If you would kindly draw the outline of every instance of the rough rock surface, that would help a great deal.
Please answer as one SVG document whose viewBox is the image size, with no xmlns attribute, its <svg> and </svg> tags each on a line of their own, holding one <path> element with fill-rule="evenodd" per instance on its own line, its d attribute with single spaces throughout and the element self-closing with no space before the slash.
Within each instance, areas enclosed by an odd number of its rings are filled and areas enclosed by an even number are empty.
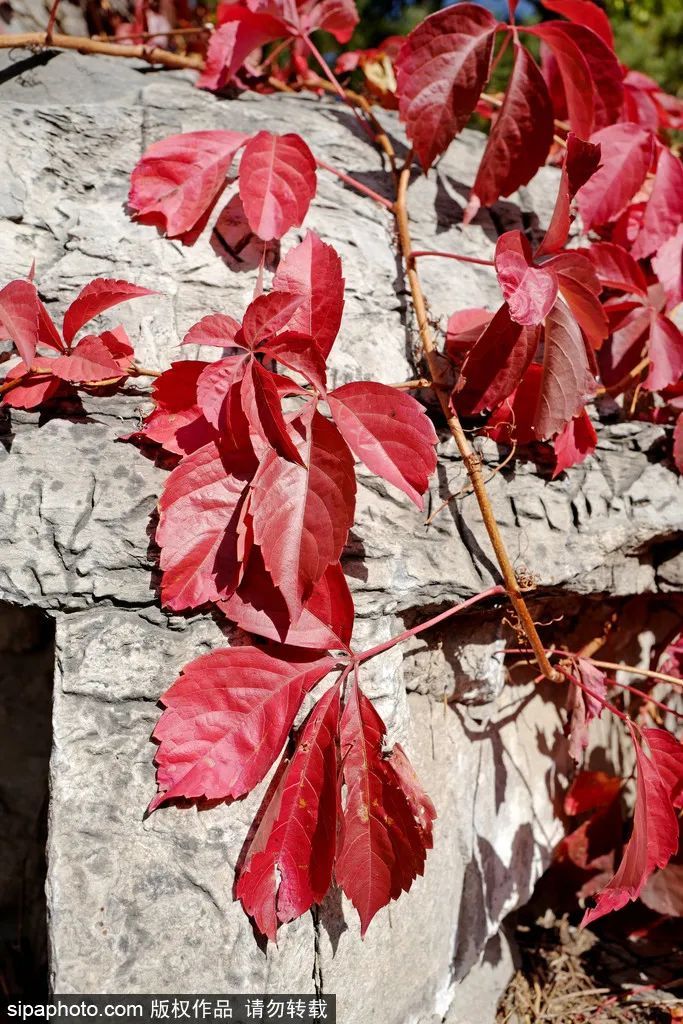
<svg viewBox="0 0 683 1024">
<path fill-rule="evenodd" d="M 394 737 L 405 741 L 440 815 L 426 873 L 401 900 L 380 913 L 361 944 L 356 916 L 337 893 L 327 900 L 316 920 L 309 916 L 283 929 L 279 944 L 265 951 L 256 944 L 249 922 L 231 896 L 234 866 L 266 785 L 241 802 L 206 812 L 172 807 L 141 818 L 154 788 L 149 735 L 158 714 L 156 700 L 187 660 L 230 639 L 213 618 L 169 616 L 159 609 L 150 554 L 150 519 L 165 473 L 117 437 L 133 430 L 147 406 L 145 389 L 130 387 L 122 397 L 84 400 L 84 407 L 47 414 L 12 413 L 0 437 L 0 599 L 47 610 L 56 622 L 56 658 L 50 786 L 48 898 L 52 982 L 58 992 L 231 991 L 336 991 L 343 1024 L 429 1024 L 491 1019 L 496 993 L 510 971 L 510 953 L 498 930 L 504 916 L 527 898 L 563 828 L 553 809 L 566 764 L 561 716 L 552 693 L 526 686 L 505 688 L 496 621 L 473 619 L 377 660 L 363 682 Z M 161 367 L 180 356 L 176 347 L 188 326 L 213 309 L 239 314 L 251 295 L 255 273 L 224 263 L 219 239 L 209 231 L 190 249 L 130 221 L 125 206 L 129 172 L 149 143 L 174 132 L 217 127 L 246 130 L 297 128 L 318 155 L 381 190 L 380 160 L 340 105 L 308 98 L 246 96 L 229 104 L 192 89 L 189 75 L 161 74 L 120 61 L 59 55 L 3 72 L 0 99 L 5 142 L 0 158 L 0 283 L 26 272 L 35 257 L 40 290 L 54 313 L 92 276 L 122 277 L 161 291 L 160 296 L 131 303 L 102 321 L 125 323 L 142 364 Z M 582 601 L 671 593 L 681 586 L 682 485 L 660 457 L 661 430 L 647 424 L 602 425 L 596 457 L 554 482 L 520 460 L 493 478 L 489 490 L 515 563 L 536 578 L 539 597 L 578 610 Z M 358 640 L 377 642 L 437 608 L 482 590 L 498 579 L 474 497 L 453 500 L 429 528 L 403 497 L 359 468 L 358 514 L 345 564 L 356 600 Z M 386 211 L 320 172 L 318 194 L 305 223 L 338 248 L 347 278 L 347 303 L 332 376 L 337 382 L 365 377 L 391 383 L 414 376 L 415 336 Z M 464 231 L 458 222 L 481 148 L 481 137 L 465 131 L 428 179 L 417 179 L 410 192 L 416 245 L 488 257 L 502 229 L 547 221 L 558 175 L 547 168 L 524 190 Z M 496 282 L 487 268 L 425 260 L 424 281 L 433 316 L 441 321 L 457 307 L 498 303 Z M 428 507 L 464 486 L 464 471 L 445 437 Z M 400 150 L 404 143 L 393 119 L 385 116 Z M 483 446 L 484 460 L 499 461 L 496 447 Z"/>
</svg>

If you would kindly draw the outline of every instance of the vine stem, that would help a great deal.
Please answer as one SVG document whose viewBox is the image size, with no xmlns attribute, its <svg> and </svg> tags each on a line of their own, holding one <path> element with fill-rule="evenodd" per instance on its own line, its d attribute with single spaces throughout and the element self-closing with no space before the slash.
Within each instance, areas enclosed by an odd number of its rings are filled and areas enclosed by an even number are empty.
<svg viewBox="0 0 683 1024">
<path fill-rule="evenodd" d="M 86 37 L 66 35 L 61 33 L 31 32 L 12 35 L 0 35 L 0 49 L 55 47 L 59 49 L 75 50 L 81 53 L 87 53 L 141 59 L 151 64 L 157 64 L 172 68 L 188 68 L 196 70 L 203 70 L 204 62 L 200 55 L 179 55 L 157 47 L 151 49 L 143 45 L 136 46 L 112 43 Z"/>
<path fill-rule="evenodd" d="M 439 257 L 492 268 L 496 266 L 493 261 L 442 251 L 434 250 L 417 250 L 409 252 L 408 257 L 413 260 L 417 258 L 432 257 Z"/>
<path fill-rule="evenodd" d="M 316 157 L 316 165 L 320 168 L 334 175 L 346 184 L 372 199 L 386 208 L 393 212 L 393 203 L 367 186 L 348 175 Z"/>
<path fill-rule="evenodd" d="M 407 191 L 412 169 L 408 163 L 400 172 L 394 209 L 401 251 L 403 256 L 424 355 L 443 412 L 468 474 L 481 511 L 484 523 L 503 577 L 506 591 L 544 677 L 554 682 L 563 682 L 563 674 L 551 666 L 524 598 L 492 508 L 483 477 L 480 458 L 473 450 L 456 413 L 450 406 L 447 389 L 440 385 L 441 371 L 438 353 L 429 325 L 425 300 L 413 253 L 407 202 Z"/>
<path fill-rule="evenodd" d="M 498 596 L 506 596 L 507 592 L 504 586 L 496 585 L 450 608 L 434 617 L 379 644 L 354 656 L 354 663 L 359 664 L 382 653 L 400 643 L 424 631 L 488 598 Z"/>
</svg>

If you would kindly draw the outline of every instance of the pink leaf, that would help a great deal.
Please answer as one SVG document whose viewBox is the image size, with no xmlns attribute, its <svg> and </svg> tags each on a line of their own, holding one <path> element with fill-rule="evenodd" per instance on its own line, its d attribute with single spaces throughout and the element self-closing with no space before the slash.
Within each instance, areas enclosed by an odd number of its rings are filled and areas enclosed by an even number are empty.
<svg viewBox="0 0 683 1024">
<path fill-rule="evenodd" d="M 477 4 L 459 3 L 432 14 L 418 25 L 407 38 L 397 60 L 397 75 L 400 116 L 424 170 L 428 169 L 466 124 L 474 110 L 489 76 L 497 22 L 490 13 Z"/>
<path fill-rule="evenodd" d="M 302 465 L 287 461 L 272 451 L 266 455 L 253 483 L 252 508 L 255 543 L 261 547 L 265 566 L 274 583 L 281 591 L 293 621 L 297 619 L 305 602 L 329 565 L 338 562 L 353 520 L 356 486 L 352 457 L 336 428 L 317 412 L 308 410 L 293 421 Z"/>
<path fill-rule="evenodd" d="M 419 508 L 423 508 L 423 495 L 428 486 L 429 478 L 436 468 L 436 433 L 422 406 L 412 397 L 396 389 L 375 382 L 359 382 L 345 385 L 330 393 L 328 397 L 329 406 L 338 428 L 352 451 L 373 472 L 406 493 Z"/>
<path fill-rule="evenodd" d="M 678 823 L 672 800 L 673 795 L 669 776 L 668 759 L 673 756 L 668 744 L 660 743 L 662 730 L 646 729 L 642 733 L 650 749 L 650 756 L 646 754 L 638 742 L 634 726 L 628 722 L 635 748 L 637 765 L 637 789 L 633 831 L 616 872 L 605 888 L 599 893 L 593 907 L 585 913 L 582 923 L 583 927 L 607 913 L 618 910 L 638 897 L 647 879 L 655 869 L 664 867 L 678 847 Z M 678 744 L 676 768 L 679 780 L 683 772 L 683 748 Z"/>
<path fill-rule="evenodd" d="M 159 792 L 149 805 L 150 812 L 168 800 L 180 798 L 216 800 L 236 799 L 251 791 L 269 771 L 282 748 L 304 697 L 334 666 L 334 659 L 273 644 L 267 648 L 241 647 L 213 651 L 191 662 L 161 699 L 165 709 L 152 736 L 159 744 L 155 759 Z"/>
<path fill-rule="evenodd" d="M 314 904 L 321 902 L 331 884 L 335 849 L 339 797 L 337 779 L 337 739 L 340 705 L 339 686 L 333 686 L 316 704 L 300 732 L 294 754 L 286 766 L 248 850 L 236 887 L 236 895 L 261 932 L 274 942 L 278 926 L 301 916 Z"/>
<path fill-rule="evenodd" d="M 157 294 L 153 291 L 123 281 L 108 279 L 97 279 L 88 283 L 65 311 L 63 323 L 63 337 L 69 348 L 74 337 L 83 326 L 99 314 L 112 307 L 134 298 Z"/>
<path fill-rule="evenodd" d="M 324 358 L 328 355 L 339 331 L 344 304 L 344 282 L 340 258 L 333 247 L 322 242 L 314 232 L 308 232 L 303 241 L 291 250 L 281 262 L 273 280 L 273 289 L 300 296 L 303 300 L 294 312 L 286 325 L 288 329 L 313 336 Z"/>
<path fill-rule="evenodd" d="M 395 758 L 383 756 L 382 749 L 386 733 L 384 725 L 371 703 L 354 684 L 343 713 L 341 725 L 341 756 L 346 795 L 335 870 L 336 880 L 359 913 L 363 937 L 375 914 L 403 891 L 408 891 L 416 877 L 423 874 L 427 848 L 431 848 L 431 824 L 436 815 L 432 804 L 421 790 L 413 773 L 407 770 L 402 750 Z"/>
<path fill-rule="evenodd" d="M 9 283 L 0 292 L 0 323 L 6 336 L 13 341 L 22 360 L 27 367 L 31 366 L 40 337 L 40 302 L 36 288 L 31 282 L 19 279 Z"/>
<path fill-rule="evenodd" d="M 253 231 L 264 240 L 282 237 L 291 227 L 300 225 L 305 217 L 317 188 L 315 159 L 303 139 L 294 134 L 278 136 L 262 131 L 252 138 L 246 146 L 240 165 L 239 189 L 246 216 Z"/>
<path fill-rule="evenodd" d="M 672 308 L 683 301 L 683 222 L 675 234 L 660 247 L 652 261 L 652 266 L 666 294 L 668 308 Z"/>
<path fill-rule="evenodd" d="M 583 462 L 587 457 L 593 453 L 597 445 L 597 434 L 588 414 L 583 410 L 580 414 L 572 419 L 556 437 L 553 444 L 556 460 L 553 478 L 570 468 Z"/>
<path fill-rule="evenodd" d="M 490 206 L 501 196 L 508 196 L 521 186 L 527 184 L 546 160 L 552 141 L 554 129 L 553 109 L 542 74 L 526 49 L 516 43 L 514 68 L 507 88 L 504 100 L 488 139 L 485 151 L 471 192 L 482 206 Z"/>
<path fill-rule="evenodd" d="M 235 344 L 235 338 L 242 326 L 233 318 L 224 314 L 215 313 L 205 316 L 197 323 L 192 326 L 183 338 L 182 345 L 213 346 L 223 348 L 229 347 Z"/>
<path fill-rule="evenodd" d="M 149 148 L 133 170 L 129 198 L 130 205 L 139 219 L 162 226 L 168 237 L 178 237 L 190 232 L 211 210 L 226 183 L 226 176 L 236 154 L 249 138 L 245 133 L 213 130 L 193 132 L 171 136 L 156 143 Z"/>
<path fill-rule="evenodd" d="M 621 123 L 604 128 L 591 136 L 591 141 L 601 145 L 602 166 L 578 192 L 577 199 L 584 229 L 609 223 L 619 216 L 643 183 L 651 160 L 653 141 L 651 134 L 635 124 Z"/>
<path fill-rule="evenodd" d="M 358 14 L 354 0 L 323 0 L 313 5 L 309 14 L 303 16 L 303 26 L 305 31 L 320 30 L 330 32 L 340 44 L 348 43 L 359 20 Z"/>
<path fill-rule="evenodd" d="M 605 674 L 588 659 L 577 656 L 574 660 L 574 674 L 577 682 L 570 682 L 568 701 L 568 707 L 571 717 L 569 728 L 564 727 L 569 736 L 569 754 L 578 765 L 582 762 L 585 749 L 588 745 L 588 728 L 591 721 L 601 716 L 607 691 Z"/>
<path fill-rule="evenodd" d="M 161 550 L 159 564 L 163 573 L 161 593 L 164 605 L 176 611 L 194 608 L 229 595 L 237 587 L 239 566 L 237 556 L 238 526 L 247 488 L 254 471 L 253 455 L 225 453 L 212 441 L 182 460 L 168 477 L 159 504 L 159 520 L 155 539 Z"/>
<path fill-rule="evenodd" d="M 541 267 L 536 268 L 531 265 L 531 248 L 520 231 L 508 231 L 498 238 L 495 254 L 495 267 L 502 293 L 508 304 L 510 316 L 516 323 L 529 326 L 541 323 L 556 301 L 558 290 L 558 282 L 554 273 Z"/>
<path fill-rule="evenodd" d="M 243 378 L 248 365 L 248 358 L 244 356 L 230 356 L 216 362 L 208 364 L 203 370 L 197 381 L 196 394 L 197 405 L 210 424 L 224 434 L 229 430 L 229 421 L 232 408 L 231 395 L 232 389 L 239 385 Z"/>
</svg>

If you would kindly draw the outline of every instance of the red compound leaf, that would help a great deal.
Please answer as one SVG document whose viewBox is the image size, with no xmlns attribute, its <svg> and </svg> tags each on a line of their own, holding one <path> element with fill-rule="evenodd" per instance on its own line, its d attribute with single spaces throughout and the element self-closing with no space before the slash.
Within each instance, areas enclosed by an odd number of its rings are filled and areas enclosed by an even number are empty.
<svg viewBox="0 0 683 1024">
<path fill-rule="evenodd" d="M 239 189 L 246 216 L 252 231 L 264 240 L 280 238 L 292 227 L 301 225 L 317 189 L 315 158 L 302 138 L 294 134 L 276 136 L 262 130 L 248 142 L 241 160 Z"/>
<path fill-rule="evenodd" d="M 242 509 L 255 468 L 254 454 L 225 452 L 214 440 L 183 459 L 168 477 L 159 504 L 159 522 L 156 532 L 156 541 L 160 548 L 160 567 L 163 572 L 161 594 L 164 605 L 177 612 L 230 596 L 239 581 L 238 543 Z"/>
<path fill-rule="evenodd" d="M 215 800 L 236 799 L 251 791 L 265 776 L 280 753 L 305 695 L 334 667 L 334 660 L 319 654 L 276 645 L 262 648 L 240 647 L 214 651 L 191 662 L 161 699 L 165 709 L 152 735 L 159 744 L 155 759 L 159 792 L 150 803 L 150 812 L 166 801 L 179 798 Z"/>
<path fill-rule="evenodd" d="M 489 76 L 497 22 L 491 14 L 478 4 L 459 3 L 436 13 L 425 19 L 407 38 L 397 60 L 397 73 L 400 118 L 405 123 L 407 134 L 424 169 L 428 169 L 465 125 L 473 112 Z"/>
<path fill-rule="evenodd" d="M 340 692 L 337 684 L 319 699 L 300 731 L 294 753 L 284 767 L 280 780 L 248 849 L 236 886 L 236 895 L 263 935 L 275 942 L 278 926 L 302 915 L 314 904 L 321 902 L 331 884 L 335 850 L 339 797 L 337 778 L 337 738 L 340 708 Z"/>
<path fill-rule="evenodd" d="M 96 336 L 89 335 L 83 338 L 69 354 L 61 355 L 49 361 L 50 372 L 57 378 L 72 383 L 95 383 L 106 380 L 116 380 L 125 376 L 110 349 L 102 339 Z"/>
<path fill-rule="evenodd" d="M 249 138 L 245 133 L 213 130 L 193 132 L 171 136 L 152 145 L 145 153 L 132 172 L 129 203 L 138 220 L 161 227 L 168 237 L 181 237 L 196 228 L 210 212 L 226 183 L 226 176 L 236 154 Z"/>
<path fill-rule="evenodd" d="M 327 357 L 337 336 L 341 322 L 344 305 L 344 282 L 340 257 L 333 247 L 322 242 L 314 232 L 308 232 L 303 241 L 289 252 L 281 262 L 273 280 L 273 289 L 300 296 L 302 301 L 285 325 L 289 330 L 312 336 L 323 357 Z"/>
<path fill-rule="evenodd" d="M 244 62 L 253 51 L 269 42 L 288 36 L 291 31 L 282 20 L 268 13 L 255 12 L 240 4 L 222 4 L 218 11 L 218 28 L 213 32 L 210 40 L 204 69 L 197 82 L 198 87 L 214 91 L 219 91 L 229 84 Z"/>
<path fill-rule="evenodd" d="M 346 794 L 335 869 L 335 879 L 360 915 L 362 937 L 376 913 L 404 891 L 408 891 L 416 877 L 423 873 L 427 849 L 431 848 L 431 825 L 437 813 L 420 787 L 401 750 L 395 759 L 384 757 L 382 751 L 385 735 L 384 724 L 370 702 L 354 684 L 342 716 L 341 729 L 341 755 Z"/>
<path fill-rule="evenodd" d="M 556 275 L 550 270 L 532 265 L 530 246 L 520 231 L 509 231 L 500 236 L 497 242 L 495 254 L 495 267 L 502 293 L 507 303 L 511 319 L 522 325 L 530 326 L 542 323 L 557 299 L 558 283 Z"/>
<path fill-rule="evenodd" d="M 396 389 L 375 382 L 359 382 L 345 385 L 328 394 L 328 403 L 337 426 L 352 451 L 373 472 L 406 493 L 419 509 L 423 508 L 423 495 L 428 486 L 429 478 L 436 468 L 436 433 L 422 406 L 412 397 Z"/>
<path fill-rule="evenodd" d="M 253 517 L 255 543 L 261 548 L 266 569 L 281 592 L 293 621 L 297 619 L 305 602 L 329 566 L 338 562 L 354 517 L 356 484 L 352 456 L 335 426 L 310 407 L 292 421 L 293 434 L 296 438 L 300 456 L 299 464 L 286 460 L 273 451 L 265 456 L 253 484 L 251 509 Z"/>
<path fill-rule="evenodd" d="M 347 650 L 351 639 L 354 617 L 354 605 L 341 567 L 338 562 L 330 566 L 314 586 L 310 596 L 304 603 L 300 616 L 293 622 L 284 599 L 265 569 L 260 549 L 253 547 L 244 577 L 236 593 L 220 605 L 227 617 L 245 631 L 295 646 L 312 649 Z"/>
<path fill-rule="evenodd" d="M 553 109 L 542 74 L 527 49 L 516 43 L 514 66 L 502 106 L 489 136 L 483 158 L 479 167 L 464 220 L 469 221 L 481 205 L 490 206 L 501 196 L 508 196 L 518 188 L 528 183 L 545 161 L 553 139 L 554 125 Z"/>
<path fill-rule="evenodd" d="M 678 822 L 674 807 L 680 805 L 680 788 L 683 777 L 683 746 L 669 734 L 660 729 L 643 729 L 642 735 L 649 748 L 649 756 L 639 743 L 634 726 L 628 722 L 635 748 L 637 765 L 637 789 L 633 831 L 616 872 L 605 888 L 598 894 L 593 906 L 585 913 L 582 924 L 587 925 L 607 913 L 618 910 L 637 898 L 648 878 L 656 868 L 664 868 L 678 848 Z"/>
</svg>

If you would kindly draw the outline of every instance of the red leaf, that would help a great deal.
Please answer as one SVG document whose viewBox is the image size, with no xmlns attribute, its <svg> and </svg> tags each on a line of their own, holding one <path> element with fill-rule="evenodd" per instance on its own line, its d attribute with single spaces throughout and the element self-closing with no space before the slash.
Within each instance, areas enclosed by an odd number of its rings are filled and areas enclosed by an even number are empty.
<svg viewBox="0 0 683 1024">
<path fill-rule="evenodd" d="M 556 437 L 553 444 L 556 460 L 555 468 L 552 474 L 554 478 L 567 469 L 579 464 L 595 451 L 597 444 L 597 434 L 588 414 L 583 410 L 578 416 L 573 418 Z"/>
<path fill-rule="evenodd" d="M 568 19 L 593 31 L 610 49 L 614 50 L 614 41 L 610 21 L 604 10 L 591 0 L 542 0 L 543 6 L 547 9 L 559 14 Z"/>
<path fill-rule="evenodd" d="M 52 360 L 45 357 L 34 357 L 32 365 L 34 369 L 45 372 L 42 376 L 32 375 L 27 377 L 25 382 L 13 388 L 0 397 L 2 404 L 10 407 L 24 409 L 32 409 L 37 408 L 58 395 L 74 394 L 73 389 L 49 373 Z M 6 373 L 4 381 L 8 382 L 26 374 L 26 368 L 24 364 L 18 364 Z"/>
<path fill-rule="evenodd" d="M 239 189 L 246 216 L 253 231 L 264 240 L 282 237 L 291 227 L 300 225 L 305 217 L 317 187 L 315 158 L 301 137 L 292 133 L 278 137 L 262 130 L 248 142 L 240 163 Z"/>
<path fill-rule="evenodd" d="M 545 265 L 556 274 L 560 292 L 587 339 L 594 349 L 599 349 L 610 332 L 607 317 L 598 298 L 601 291 L 600 283 L 590 261 L 581 253 L 573 251 L 558 253 Z"/>
<path fill-rule="evenodd" d="M 385 734 L 384 724 L 370 702 L 355 685 L 344 709 L 341 725 L 341 755 L 346 795 L 335 870 L 336 880 L 359 913 L 363 937 L 374 915 L 403 891 L 408 891 L 416 877 L 423 873 L 427 849 L 431 847 L 431 824 L 436 814 L 430 801 L 420 789 L 412 772 L 407 776 L 404 756 L 401 751 L 395 759 L 383 757 L 382 750 Z M 403 789 L 402 781 L 408 781 L 408 791 Z"/>
<path fill-rule="evenodd" d="M 400 489 L 422 510 L 423 506 L 422 496 L 428 486 L 429 477 L 436 469 L 436 433 L 422 406 L 412 397 L 396 389 L 375 382 L 358 382 L 345 385 L 328 394 L 328 401 L 331 412 L 344 439 L 354 453 L 374 473 Z"/>
<path fill-rule="evenodd" d="M 637 791 L 633 831 L 616 872 L 605 888 L 598 895 L 593 907 L 586 912 L 582 922 L 583 927 L 612 911 L 618 910 L 638 897 L 647 879 L 655 868 L 665 866 L 678 847 L 678 821 L 673 807 L 668 760 L 672 753 L 667 744 L 661 743 L 661 729 L 643 729 L 643 735 L 650 748 L 650 756 L 646 755 L 638 742 L 633 724 L 627 722 L 635 745 L 637 765 Z M 677 769 L 679 780 L 683 774 L 683 748 L 677 743 Z"/>
<path fill-rule="evenodd" d="M 581 771 L 574 779 L 564 799 L 564 812 L 570 816 L 577 816 L 592 810 L 604 808 L 613 802 L 620 792 L 623 780 L 615 776 L 610 776 L 603 772 Z"/>
<path fill-rule="evenodd" d="M 606 44 L 602 39 L 583 24 L 565 23 L 553 23 L 563 34 L 567 44 L 572 43 L 577 48 L 588 65 L 589 77 L 583 84 L 583 88 L 591 89 L 593 94 L 594 114 L 594 128 L 600 129 L 612 124 L 621 118 L 624 100 L 623 76 L 621 66 L 612 48 Z"/>
<path fill-rule="evenodd" d="M 182 345 L 214 346 L 224 348 L 234 345 L 236 336 L 241 327 L 238 321 L 228 315 L 216 313 L 205 316 L 189 330 L 183 338 Z"/>
<path fill-rule="evenodd" d="M 328 355 L 339 331 L 344 304 L 344 282 L 340 257 L 333 247 L 322 242 L 315 233 L 309 231 L 302 242 L 291 250 L 280 264 L 273 280 L 273 289 L 300 296 L 303 300 L 286 324 L 288 329 L 313 336 L 324 358 Z"/>
<path fill-rule="evenodd" d="M 683 301 L 683 224 L 681 224 L 675 235 L 662 245 L 652 261 L 652 266 L 666 294 L 668 307 L 671 308 Z"/>
<path fill-rule="evenodd" d="M 282 748 L 304 697 L 334 666 L 334 660 L 319 654 L 271 644 L 267 648 L 240 647 L 214 651 L 191 662 L 161 699 L 165 708 L 152 737 L 160 744 L 155 757 L 159 792 L 150 803 L 149 812 L 168 800 L 179 798 L 217 800 L 236 799 L 251 791 L 269 771 Z"/>
<path fill-rule="evenodd" d="M 168 477 L 159 504 L 159 520 L 155 539 L 161 550 L 159 563 L 163 573 L 161 592 L 163 604 L 175 611 L 194 608 L 230 595 L 237 585 L 239 567 L 237 551 L 239 523 L 247 488 L 254 471 L 253 455 L 226 453 L 213 441 L 182 460 Z"/>
<path fill-rule="evenodd" d="M 221 211 L 213 226 L 211 233 L 211 245 L 215 253 L 224 261 L 231 271 L 240 272 L 258 269 L 261 265 L 271 273 L 275 270 L 279 262 L 280 242 L 276 240 L 265 243 L 252 231 L 248 223 L 239 193 L 235 193 Z"/>
<path fill-rule="evenodd" d="M 543 240 L 535 254 L 536 258 L 556 252 L 563 248 L 568 238 L 572 219 L 570 209 L 572 200 L 578 190 L 597 171 L 600 161 L 600 147 L 583 141 L 571 132 L 567 139 L 566 155 L 562 165 L 558 195 L 550 224 Z"/>
<path fill-rule="evenodd" d="M 507 302 L 511 319 L 520 324 L 529 326 L 541 323 L 557 299 L 558 283 L 554 273 L 541 267 L 532 267 L 530 246 L 520 231 L 508 231 L 499 237 L 496 246 L 494 262 L 498 279 L 504 297 Z"/>
<path fill-rule="evenodd" d="M 219 11 L 219 27 L 213 32 L 210 40 L 204 69 L 197 82 L 198 87 L 216 91 L 223 89 L 230 81 L 250 54 L 256 49 L 269 42 L 288 36 L 291 30 L 279 19 L 267 13 L 256 13 L 238 4 L 223 4 Z"/>
<path fill-rule="evenodd" d="M 31 366 L 35 355 L 38 342 L 43 340 L 41 336 L 41 304 L 35 286 L 29 281 L 20 279 L 8 283 L 0 292 L 0 323 L 6 337 L 13 341 L 22 360 L 27 367 Z M 45 315 L 51 324 L 50 318 L 45 310 Z"/>
<path fill-rule="evenodd" d="M 407 133 L 425 172 L 466 124 L 474 110 L 489 76 L 497 22 L 491 14 L 479 5 L 468 3 L 459 3 L 432 14 L 418 25 L 407 37 L 396 62 L 400 117 L 405 124 Z"/>
<path fill-rule="evenodd" d="M 679 473 L 683 474 L 683 413 L 681 413 L 678 418 L 675 425 L 673 435 L 673 455 L 675 463 Z"/>
<path fill-rule="evenodd" d="M 252 431 L 263 439 L 283 458 L 301 465 L 301 456 L 282 414 L 281 401 L 274 375 L 265 370 L 258 361 L 252 358 L 249 363 L 241 388 L 242 406 Z"/>
<path fill-rule="evenodd" d="M 336 428 L 317 412 L 308 410 L 292 422 L 303 465 L 287 461 L 273 452 L 266 455 L 254 481 L 252 492 L 252 509 L 255 543 L 261 547 L 265 565 L 275 584 L 281 591 L 293 620 L 299 616 L 304 603 L 329 565 L 338 561 L 353 521 L 356 485 L 352 457 Z"/>
<path fill-rule="evenodd" d="M 651 255 L 674 235 L 683 221 L 683 162 L 668 149 L 662 145 L 659 153 L 659 157 L 651 194 L 646 206 L 641 228 L 632 248 L 634 258 L 643 259 Z"/>
<path fill-rule="evenodd" d="M 59 356 L 49 361 L 50 370 L 54 376 L 65 381 L 75 383 L 86 383 L 120 378 L 125 375 L 108 347 L 99 337 L 88 335 L 77 344 L 71 353 Z"/>
<path fill-rule="evenodd" d="M 258 351 L 290 369 L 304 376 L 317 390 L 321 395 L 325 394 L 327 385 L 325 360 L 315 342 L 311 336 L 292 331 L 287 331 L 261 343 Z"/>
<path fill-rule="evenodd" d="M 653 311 L 652 316 L 648 349 L 650 360 L 649 373 L 643 385 L 651 391 L 659 391 L 678 382 L 683 374 L 683 335 L 676 325 L 667 316 Z"/>
<path fill-rule="evenodd" d="M 538 402 L 544 369 L 537 363 L 532 363 L 528 368 L 518 386 L 505 401 L 494 410 L 485 428 L 486 435 L 494 439 L 497 443 L 510 445 L 514 443 L 525 446 L 536 440 L 534 429 L 534 417 Z"/>
<path fill-rule="evenodd" d="M 205 366 L 197 380 L 196 393 L 197 405 L 210 424 L 223 433 L 228 433 L 231 408 L 231 397 L 232 389 L 239 385 L 243 378 L 248 364 L 248 357 L 241 356 L 230 356 Z"/>
<path fill-rule="evenodd" d="M 575 657 L 573 675 L 577 682 L 570 682 L 568 700 L 568 707 L 571 717 L 569 728 L 564 728 L 569 737 L 569 754 L 578 765 L 582 762 L 584 752 L 588 744 L 588 727 L 591 721 L 601 716 L 607 691 L 605 674 L 588 659 L 580 657 Z"/>
<path fill-rule="evenodd" d="M 546 22 L 530 29 L 551 51 L 555 59 L 562 83 L 566 100 L 567 115 L 573 132 L 582 138 L 588 138 L 595 128 L 595 114 L 592 88 L 586 88 L 591 78 L 590 67 L 580 47 L 564 30 L 566 26 L 560 22 Z"/>
<path fill-rule="evenodd" d="M 74 337 L 83 326 L 99 314 L 112 307 L 134 298 L 157 294 L 153 291 L 123 281 L 108 279 L 97 279 L 88 283 L 65 311 L 63 323 L 63 337 L 69 348 Z"/>
<path fill-rule="evenodd" d="M 297 311 L 304 302 L 304 298 L 300 295 L 277 290 L 264 295 L 257 296 L 248 306 L 243 319 L 243 345 L 250 349 L 255 349 L 266 339 L 278 333 L 286 327 L 291 327 L 291 322 Z"/>
<path fill-rule="evenodd" d="M 542 74 L 526 49 L 516 43 L 514 65 L 503 103 L 490 134 L 472 191 L 475 205 L 491 206 L 501 196 L 508 196 L 518 188 L 528 183 L 545 161 L 553 139 L 554 125 L 553 109 Z"/>
<path fill-rule="evenodd" d="M 675 737 L 664 729 L 644 729 L 644 734 L 652 756 L 657 764 L 660 776 L 674 807 L 679 809 L 683 807 L 683 744 Z"/>
<path fill-rule="evenodd" d="M 187 133 L 171 136 L 149 147 L 132 172 L 129 202 L 138 218 L 162 226 L 168 237 L 179 237 L 192 230 L 211 209 L 226 184 L 226 176 L 236 154 L 249 137 L 244 133 L 212 130 Z"/>
<path fill-rule="evenodd" d="M 294 920 L 323 899 L 331 883 L 334 858 L 339 797 L 337 779 L 337 739 L 340 705 L 338 684 L 323 695 L 313 709 L 300 732 L 295 751 L 284 772 L 249 847 L 236 887 L 236 895 L 261 932 L 274 942 L 279 924 Z"/>
<path fill-rule="evenodd" d="M 524 327 L 512 321 L 506 302 L 496 313 L 473 347 L 462 368 L 462 389 L 453 393 L 454 405 L 468 415 L 495 408 L 511 394 L 521 381 L 535 354 L 540 336 L 540 329 Z"/>
<path fill-rule="evenodd" d="M 647 284 L 641 268 L 632 255 L 619 245 L 606 242 L 598 242 L 591 245 L 585 252 L 592 263 L 602 287 L 629 293 L 635 293 L 643 296 L 647 296 Z"/>
<path fill-rule="evenodd" d="M 309 13 L 302 16 L 302 24 L 304 31 L 309 32 L 317 29 L 331 33 L 339 43 L 344 44 L 349 41 L 359 20 L 358 14 L 354 0 L 323 0 L 313 5 Z"/>
<path fill-rule="evenodd" d="M 534 420 L 534 427 L 537 439 L 547 439 L 560 432 L 569 421 L 580 412 L 587 399 L 595 390 L 596 384 L 590 368 L 582 335 L 577 323 L 564 303 L 558 301 L 546 318 L 542 388 Z"/>
<path fill-rule="evenodd" d="M 152 390 L 156 408 L 146 419 L 141 430 L 124 440 L 145 440 L 160 444 L 165 451 L 174 454 L 189 454 L 212 440 L 214 433 L 197 404 L 197 379 L 208 363 L 192 360 L 175 362 L 152 383 Z"/>
<path fill-rule="evenodd" d="M 644 181 L 651 160 L 653 140 L 651 134 L 635 124 L 622 123 L 609 126 L 592 135 L 591 141 L 601 145 L 602 166 L 578 192 L 577 200 L 585 231 L 596 225 L 608 224 L 621 214 Z"/>
<path fill-rule="evenodd" d="M 337 563 L 330 565 L 319 581 L 314 585 L 311 595 L 304 603 L 300 616 L 293 622 L 281 593 L 274 585 L 265 568 L 260 550 L 255 547 L 251 552 L 245 575 L 238 589 L 221 607 L 227 617 L 245 631 L 295 646 L 320 650 L 347 650 L 350 643 L 354 617 L 354 605 L 341 566 Z"/>
<path fill-rule="evenodd" d="M 456 365 L 460 365 L 465 357 L 483 332 L 484 328 L 489 324 L 492 318 L 492 313 L 482 308 L 471 308 L 457 311 L 449 317 L 447 327 L 445 351 L 448 356 Z"/>
</svg>

